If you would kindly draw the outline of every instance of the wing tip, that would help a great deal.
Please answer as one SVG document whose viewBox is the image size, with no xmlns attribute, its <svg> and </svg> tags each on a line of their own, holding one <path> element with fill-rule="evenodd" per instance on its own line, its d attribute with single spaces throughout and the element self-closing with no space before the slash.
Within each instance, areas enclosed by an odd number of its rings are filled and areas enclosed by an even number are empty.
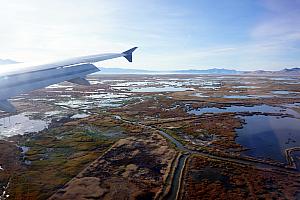
<svg viewBox="0 0 300 200">
<path fill-rule="evenodd" d="M 132 62 L 132 53 L 139 47 L 134 47 L 124 52 L 121 53 L 125 55 L 123 56 L 130 62 Z"/>
</svg>

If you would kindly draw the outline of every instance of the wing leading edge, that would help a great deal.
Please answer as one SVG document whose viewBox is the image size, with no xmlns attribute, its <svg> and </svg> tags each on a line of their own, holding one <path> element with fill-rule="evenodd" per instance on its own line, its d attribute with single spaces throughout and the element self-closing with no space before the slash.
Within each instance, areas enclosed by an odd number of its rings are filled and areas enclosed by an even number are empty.
<svg viewBox="0 0 300 200">
<path fill-rule="evenodd" d="M 34 90 L 43 88 L 53 84 L 59 83 L 65 81 L 81 85 L 89 85 L 89 82 L 85 78 L 86 75 L 96 72 L 100 71 L 93 63 L 101 61 L 115 58 L 120 57 L 124 57 L 130 62 L 132 62 L 132 53 L 138 47 L 135 47 L 122 53 L 99 54 L 90 56 L 80 57 L 54 63 L 32 67 L 25 69 L 21 69 L 13 72 L 0 74 L 0 110 L 8 112 L 14 112 L 17 110 L 15 108 L 7 99 L 14 96 Z"/>
</svg>

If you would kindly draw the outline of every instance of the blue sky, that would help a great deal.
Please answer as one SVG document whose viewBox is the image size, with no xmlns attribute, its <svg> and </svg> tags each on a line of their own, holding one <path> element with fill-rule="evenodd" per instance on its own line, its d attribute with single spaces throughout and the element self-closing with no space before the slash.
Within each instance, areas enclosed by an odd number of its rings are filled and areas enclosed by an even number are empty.
<svg viewBox="0 0 300 200">
<path fill-rule="evenodd" d="M 138 46 L 133 63 L 128 63 L 123 58 L 99 63 L 99 66 L 163 70 L 178 69 L 205 69 L 213 67 L 246 70 L 264 69 L 269 70 L 275 70 L 287 67 L 300 67 L 300 0 L 192 0 L 188 1 L 172 0 L 107 0 L 42 0 L 14 0 L 8 1 L 0 0 L 1 5 L 0 20 L 0 59 L 12 59 L 23 62 L 44 62 L 88 54 L 111 52 L 120 52 L 134 46 Z"/>
</svg>

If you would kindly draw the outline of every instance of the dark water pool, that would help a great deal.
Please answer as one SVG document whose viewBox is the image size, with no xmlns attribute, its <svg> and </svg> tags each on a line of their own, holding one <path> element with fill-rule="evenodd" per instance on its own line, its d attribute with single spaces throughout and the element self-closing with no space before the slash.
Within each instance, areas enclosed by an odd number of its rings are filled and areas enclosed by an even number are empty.
<svg viewBox="0 0 300 200">
<path fill-rule="evenodd" d="M 261 114 L 250 116 L 237 116 L 245 120 L 245 123 L 241 129 L 236 129 L 238 137 L 237 136 L 236 142 L 242 145 L 249 150 L 243 152 L 243 155 L 259 158 L 268 159 L 286 163 L 285 149 L 293 147 L 300 147 L 300 114 L 292 109 L 295 107 L 299 107 L 299 104 L 295 104 L 288 104 L 280 106 L 258 105 L 249 107 L 247 106 L 233 106 L 221 108 L 216 107 L 195 109 L 188 111 L 190 114 L 201 115 L 205 113 L 219 113 L 232 112 L 236 113 L 243 112 L 250 112 L 272 113 L 289 114 L 294 117 L 266 116 Z"/>
<path fill-rule="evenodd" d="M 243 155 L 251 156 L 259 158 L 270 159 L 286 163 L 285 150 L 288 148 L 300 146 L 300 119 L 292 118 L 285 118 L 270 116 L 255 115 L 253 116 L 249 116 L 243 117 L 246 123 L 242 129 L 237 129 L 238 136 L 236 140 L 238 144 L 241 144 L 245 147 L 251 149 L 244 152 Z"/>
<path fill-rule="evenodd" d="M 300 114 L 292 109 L 291 109 L 286 106 L 284 106 L 285 108 L 277 106 L 261 105 L 257 105 L 253 106 L 232 106 L 220 108 L 214 107 L 210 107 L 195 109 L 188 111 L 189 114 L 201 115 L 205 113 L 216 113 L 235 112 L 254 112 L 271 113 L 275 113 L 290 114 L 296 117 L 300 118 Z M 290 105 L 292 104 L 287 104 Z"/>
</svg>

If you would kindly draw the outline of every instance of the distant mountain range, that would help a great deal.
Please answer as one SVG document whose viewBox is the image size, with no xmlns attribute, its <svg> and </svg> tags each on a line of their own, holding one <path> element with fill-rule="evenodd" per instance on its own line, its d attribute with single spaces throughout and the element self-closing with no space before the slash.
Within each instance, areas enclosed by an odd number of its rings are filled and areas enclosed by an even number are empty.
<svg viewBox="0 0 300 200">
<path fill-rule="evenodd" d="M 216 74 L 231 75 L 238 74 L 259 75 L 300 75 L 300 68 L 292 68 L 288 69 L 288 68 L 278 71 L 267 71 L 263 70 L 251 71 L 241 71 L 229 69 L 220 68 L 216 68 L 201 70 L 192 69 L 186 70 L 182 70 L 162 71 L 140 70 L 136 69 L 134 69 L 114 68 L 100 68 L 101 72 L 98 73 L 107 74 Z"/>
<path fill-rule="evenodd" d="M 223 69 L 215 68 L 211 68 L 213 69 L 199 70 L 192 70 L 194 69 L 186 70 L 182 70 L 170 71 L 172 72 L 182 74 L 180 73 L 185 74 L 239 74 L 242 72 L 240 71 L 228 69 L 221 68 Z"/>
<path fill-rule="evenodd" d="M 296 67 L 297 68 L 286 68 L 282 70 L 276 71 L 267 71 L 263 70 L 251 71 L 240 71 L 231 69 L 217 68 L 199 70 L 195 69 L 181 70 L 159 71 L 151 70 L 129 69 L 123 68 L 107 68 L 101 67 L 98 69 L 102 70 L 98 73 L 105 74 L 215 74 L 232 75 L 237 74 L 258 75 L 300 75 L 300 68 Z M 19 63 L 19 62 L 9 59 L 0 59 L 0 65 L 13 64 Z"/>
<path fill-rule="evenodd" d="M 103 73 L 106 74 L 142 74 L 157 73 L 156 71 L 142 70 L 136 69 L 132 69 L 116 68 L 106 68 L 100 67 L 99 70 L 100 68 L 102 75 Z"/>
<path fill-rule="evenodd" d="M 300 73 L 300 68 L 289 68 L 291 69 L 285 68 L 286 69 L 282 70 L 282 73 L 286 73 L 293 74 L 293 73 L 298 74 Z"/>
<path fill-rule="evenodd" d="M 276 71 L 267 71 L 263 70 L 251 71 L 243 72 L 243 74 L 258 75 L 300 75 L 300 68 L 296 67 L 298 68 L 286 68 L 282 70 Z"/>
<path fill-rule="evenodd" d="M 154 73 L 165 74 L 240 74 L 241 72 L 236 70 L 222 69 L 215 68 L 211 69 L 201 70 L 196 70 L 192 69 L 188 70 L 181 70 L 163 71 L 159 71 L 143 70 L 133 69 L 115 68 L 105 68 L 101 67 L 103 68 L 98 68 L 102 71 L 98 73 L 111 74 L 150 74 Z"/>
</svg>

